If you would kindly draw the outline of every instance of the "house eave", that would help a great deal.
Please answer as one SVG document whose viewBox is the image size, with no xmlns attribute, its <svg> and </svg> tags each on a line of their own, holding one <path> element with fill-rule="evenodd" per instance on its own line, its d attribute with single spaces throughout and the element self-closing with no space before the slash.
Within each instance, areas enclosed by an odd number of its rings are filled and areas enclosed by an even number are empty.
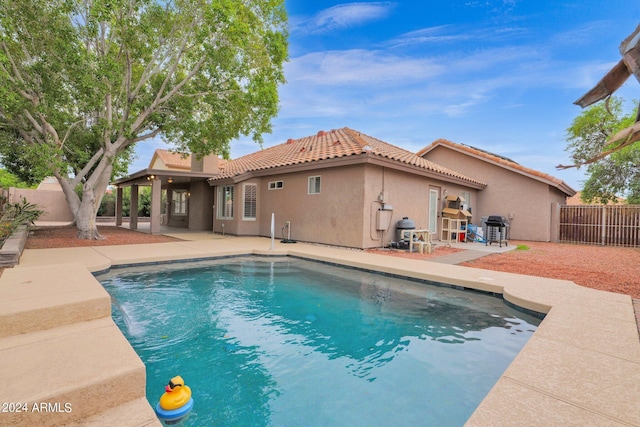
<svg viewBox="0 0 640 427">
<path fill-rule="evenodd" d="M 235 176 L 220 179 L 210 178 L 208 181 L 211 186 L 225 185 L 239 183 L 257 177 L 262 177 L 281 174 L 320 170 L 329 168 L 365 164 L 372 164 L 397 170 L 438 180 L 457 184 L 480 190 L 485 188 L 486 184 L 477 183 L 465 180 L 461 178 L 441 173 L 370 153 L 357 154 L 288 165 L 246 172 Z"/>
<path fill-rule="evenodd" d="M 421 157 L 432 151 L 437 147 L 443 147 L 455 151 L 459 153 L 482 161 L 499 167 L 529 178 L 541 182 L 557 189 L 570 196 L 574 195 L 577 192 L 563 181 L 559 183 L 549 179 L 512 166 L 508 164 L 485 157 L 448 144 L 436 143 L 438 144 L 427 146 L 418 152 Z"/>
<path fill-rule="evenodd" d="M 368 163 L 413 174 L 422 176 L 436 180 L 442 181 L 467 187 L 480 190 L 486 188 L 486 184 L 471 181 L 458 177 L 408 164 L 400 162 L 387 158 L 379 156 L 371 156 L 370 160 Z"/>
<path fill-rule="evenodd" d="M 124 187 L 134 185 L 151 185 L 148 178 L 152 176 L 157 177 L 163 182 L 164 182 L 170 178 L 175 182 L 186 182 L 207 180 L 212 177 L 212 174 L 208 173 L 175 170 L 157 169 L 151 169 L 147 168 L 136 172 L 132 174 L 114 181 L 111 184 L 115 186 L 122 186 Z"/>
</svg>

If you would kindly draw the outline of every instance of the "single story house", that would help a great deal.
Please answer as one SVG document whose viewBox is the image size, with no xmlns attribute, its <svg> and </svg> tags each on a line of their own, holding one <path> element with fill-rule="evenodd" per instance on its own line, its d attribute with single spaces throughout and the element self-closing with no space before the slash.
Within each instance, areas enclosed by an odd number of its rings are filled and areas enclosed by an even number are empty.
<svg viewBox="0 0 640 427">
<path fill-rule="evenodd" d="M 124 186 L 152 185 L 152 232 L 157 232 L 160 224 L 238 235 L 269 236 L 271 231 L 271 216 L 275 215 L 276 237 L 349 247 L 366 248 L 385 246 L 396 239 L 396 223 L 406 217 L 410 218 L 418 229 L 429 229 L 437 240 L 442 227 L 441 214 L 446 196 L 459 196 L 465 200 L 465 208 L 473 214 L 472 222 L 480 226 L 481 215 L 511 215 L 513 220 L 520 219 L 521 209 L 515 205 L 521 201 L 510 192 L 535 191 L 536 202 L 527 203 L 532 206 L 512 228 L 512 237 L 525 239 L 528 234 L 519 232 L 520 227 L 527 227 L 544 213 L 548 221 L 544 232 L 531 235 L 542 240 L 550 240 L 552 203 L 564 203 L 564 199 L 576 192 L 558 179 L 548 179 L 547 193 L 541 194 L 534 185 L 515 186 L 510 182 L 523 177 L 540 183 L 543 174 L 517 166 L 504 169 L 514 176 L 501 181 L 493 178 L 493 164 L 488 156 L 477 168 L 474 156 L 459 157 L 461 161 L 449 163 L 441 150 L 426 148 L 417 154 L 346 127 L 284 142 L 226 162 L 213 155 L 198 161 L 162 150 L 157 150 L 149 168 L 114 182 L 120 189 Z M 166 203 L 161 204 L 161 192 L 166 192 Z M 525 221 L 525 215 L 536 218 Z M 443 162 L 435 161 L 442 156 Z"/>
</svg>

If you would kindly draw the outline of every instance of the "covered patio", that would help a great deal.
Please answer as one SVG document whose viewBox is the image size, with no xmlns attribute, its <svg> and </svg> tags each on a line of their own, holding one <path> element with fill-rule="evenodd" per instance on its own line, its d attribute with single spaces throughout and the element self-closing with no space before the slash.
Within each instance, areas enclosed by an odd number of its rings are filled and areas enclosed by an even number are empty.
<svg viewBox="0 0 640 427">
<path fill-rule="evenodd" d="M 138 230 L 142 225 L 138 220 L 140 187 L 151 187 L 150 222 L 144 226 L 144 230 L 152 234 L 163 234 L 161 226 L 176 228 L 199 230 L 211 230 L 213 218 L 213 192 L 206 180 L 211 177 L 211 173 L 201 172 L 168 170 L 147 168 L 124 178 L 118 179 L 111 184 L 117 187 L 115 221 L 117 226 L 123 226 L 123 200 L 125 187 L 131 187 L 130 204 L 130 218 L 128 228 Z M 162 191 L 167 192 L 163 202 Z"/>
</svg>

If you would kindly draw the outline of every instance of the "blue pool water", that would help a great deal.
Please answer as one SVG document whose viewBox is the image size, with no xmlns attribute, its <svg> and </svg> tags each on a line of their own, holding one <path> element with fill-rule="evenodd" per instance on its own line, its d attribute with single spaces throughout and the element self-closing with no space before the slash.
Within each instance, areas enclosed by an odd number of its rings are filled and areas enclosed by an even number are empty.
<svg viewBox="0 0 640 427">
<path fill-rule="evenodd" d="M 508 307 L 497 297 L 291 258 L 232 258 L 194 263 L 158 265 L 114 270 L 98 278 L 113 298 L 113 317 L 147 367 L 147 397 L 154 408 L 169 379 L 180 374 L 192 390 L 195 403 L 192 413 L 181 425 L 195 426 L 462 426 L 541 322 L 537 318 Z"/>
</svg>

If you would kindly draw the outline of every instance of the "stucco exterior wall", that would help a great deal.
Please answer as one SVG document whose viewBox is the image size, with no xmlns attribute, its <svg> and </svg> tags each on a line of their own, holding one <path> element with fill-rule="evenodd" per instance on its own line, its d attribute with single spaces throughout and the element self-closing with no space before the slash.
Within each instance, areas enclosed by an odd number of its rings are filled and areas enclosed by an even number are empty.
<svg viewBox="0 0 640 427">
<path fill-rule="evenodd" d="M 364 215 L 365 222 L 363 232 L 363 247 L 372 247 L 381 246 L 379 241 L 367 236 L 374 235 L 376 226 L 375 217 L 375 209 L 381 205 L 375 202 L 380 192 L 384 192 L 385 204 L 391 205 L 393 208 L 389 230 L 382 236 L 382 244 L 387 245 L 392 241 L 397 241 L 397 222 L 406 217 L 413 220 L 417 229 L 428 229 L 432 231 L 436 240 L 440 239 L 441 215 L 443 207 L 443 200 L 446 194 L 455 194 L 460 195 L 464 192 L 468 192 L 472 201 L 477 199 L 477 191 L 469 188 L 392 169 L 369 165 L 367 169 L 366 182 L 367 193 L 365 198 Z M 438 197 L 436 202 L 435 219 L 436 229 L 430 227 L 429 214 L 430 190 L 437 190 Z"/>
<path fill-rule="evenodd" d="M 190 184 L 189 189 L 190 193 L 188 205 L 188 228 L 192 230 L 212 230 L 213 210 L 213 190 L 206 181 L 195 181 Z"/>
<path fill-rule="evenodd" d="M 29 202 L 37 205 L 40 209 L 44 210 L 44 214 L 38 219 L 41 221 L 70 222 L 74 219 L 66 201 L 63 191 L 39 190 L 16 188 L 9 188 L 9 202 L 16 203 L 21 201 L 23 197 Z"/>
<path fill-rule="evenodd" d="M 253 178 L 234 184 L 234 219 L 214 219 L 214 229 L 216 233 L 223 233 L 237 235 L 251 235 L 270 236 L 271 214 L 275 214 L 275 239 L 283 239 L 283 228 L 288 221 L 291 227 L 291 239 L 296 240 L 359 248 L 383 247 L 396 240 L 396 223 L 404 217 L 412 218 L 417 228 L 429 229 L 429 190 L 436 187 L 439 193 L 436 222 L 439 227 L 433 232 L 438 234 L 442 208 L 441 189 L 448 189 L 449 193 L 468 191 L 474 200 L 478 196 L 475 190 L 446 183 L 410 173 L 372 164 L 351 165 L 273 175 L 266 177 Z M 242 218 L 243 202 L 243 186 L 249 183 L 257 184 L 257 221 L 247 221 Z M 321 194 L 308 194 L 308 181 L 311 176 L 321 176 Z M 382 221 L 388 230 L 377 230 L 377 215 L 382 215 Z M 393 209 L 379 214 L 378 210 L 383 206 L 379 198 L 382 193 L 384 205 Z M 282 188 L 269 189 L 269 183 L 282 181 Z M 218 186 L 213 189 L 218 198 Z"/>
<path fill-rule="evenodd" d="M 263 178 L 259 193 L 259 212 L 260 234 L 266 236 L 270 234 L 271 213 L 275 213 L 275 224 L 276 238 L 282 238 L 282 229 L 287 221 L 291 221 L 291 239 L 350 247 L 361 247 L 363 222 L 362 208 L 364 195 L 364 169 L 362 164 L 344 167 L 313 170 L 273 176 Z M 320 176 L 320 194 L 309 194 L 308 187 L 309 177 Z M 268 189 L 269 182 L 283 181 L 283 189 Z"/>
<path fill-rule="evenodd" d="M 156 157 L 152 160 L 152 162 L 149 167 L 150 169 L 159 170 L 170 170 L 173 169 L 169 167 L 165 165 L 165 164 L 160 158 Z"/>
<path fill-rule="evenodd" d="M 414 221 L 416 228 L 425 229 L 428 225 L 428 202 L 429 182 L 426 178 L 413 175 L 392 169 L 369 165 L 367 169 L 367 195 L 363 215 L 365 221 L 363 229 L 364 247 L 371 247 L 388 245 L 392 241 L 396 241 L 396 223 L 405 216 Z M 385 204 L 393 207 L 389 228 L 384 234 L 376 232 L 376 210 L 382 205 L 376 202 L 383 191 Z M 373 239 L 374 235 L 378 239 Z M 378 240 L 381 236 L 383 240 Z"/>
<path fill-rule="evenodd" d="M 275 237 L 281 240 L 283 227 L 289 220 L 292 240 L 305 241 L 351 247 L 361 247 L 362 241 L 363 166 L 349 166 L 340 168 L 321 169 L 281 174 L 258 178 L 252 178 L 234 185 L 234 218 L 225 220 L 216 216 L 214 223 L 214 232 L 219 233 L 224 232 L 228 234 L 270 236 L 271 215 L 275 213 Z M 255 221 L 243 219 L 243 208 L 244 200 L 243 185 L 248 183 L 257 183 L 257 204 Z M 320 176 L 321 185 L 320 194 L 308 194 L 308 179 L 313 176 Z M 269 189 L 269 182 L 282 181 L 282 188 Z M 218 186 L 214 191 L 218 198 Z"/>
<path fill-rule="evenodd" d="M 510 220 L 510 239 L 538 241 L 551 241 L 551 203 L 563 203 L 565 198 L 561 192 L 548 184 L 473 157 L 452 150 L 445 147 L 437 147 L 424 156 L 429 160 L 485 182 L 488 186 L 477 194 L 475 206 L 472 199 L 473 215 L 473 223 L 481 227 L 481 217 L 492 215 L 502 215 Z"/>
<path fill-rule="evenodd" d="M 219 186 L 213 186 L 212 191 L 214 199 L 215 213 L 212 219 L 214 232 L 234 235 L 263 236 L 269 236 L 270 225 L 267 225 L 266 231 L 262 230 L 261 217 L 263 210 L 261 203 L 263 192 L 262 178 L 252 178 L 248 180 L 234 184 L 230 183 L 224 185 L 234 185 L 234 190 L 233 209 L 234 215 L 233 219 L 221 218 L 218 216 L 219 204 L 224 203 L 220 199 Z M 244 186 L 247 184 L 257 184 L 256 209 L 256 220 L 243 218 L 244 198 Z"/>
</svg>

